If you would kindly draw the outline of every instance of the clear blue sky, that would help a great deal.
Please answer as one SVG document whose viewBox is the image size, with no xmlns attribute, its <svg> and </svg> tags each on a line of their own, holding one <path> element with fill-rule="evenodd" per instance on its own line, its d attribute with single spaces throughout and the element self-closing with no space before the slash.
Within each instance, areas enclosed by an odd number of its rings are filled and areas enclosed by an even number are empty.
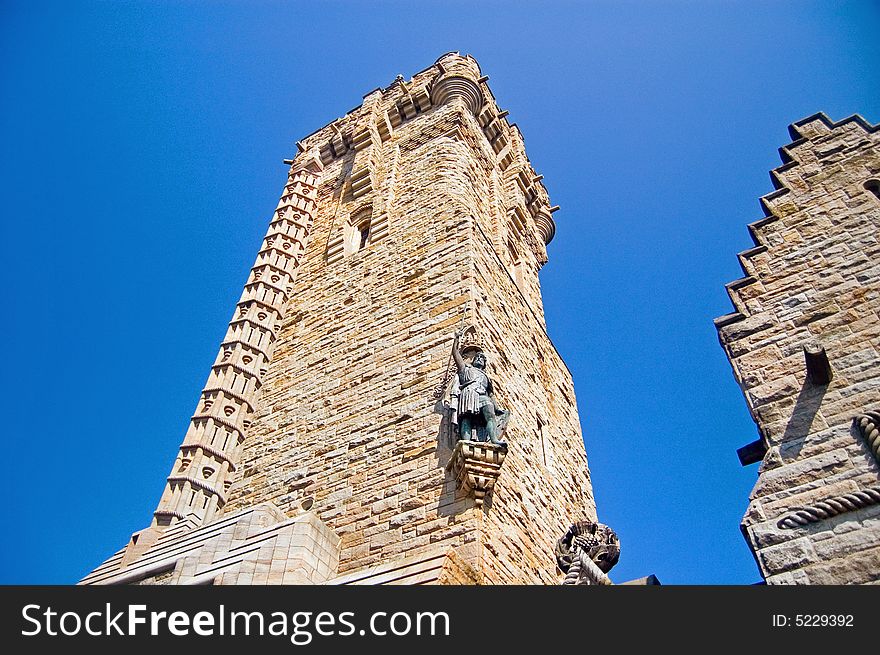
<svg viewBox="0 0 880 655">
<path fill-rule="evenodd" d="M 876 3 L 838 2 L 522 2 L 235 3 L 149 2 L 27 2 L 0 4 L 0 115 L 3 209 L 5 416 L 0 583 L 73 583 L 148 523 L 283 184 L 295 141 L 359 104 L 364 93 L 421 70 L 452 49 L 476 56 L 497 98 L 524 133 L 528 154 L 561 209 L 542 280 L 549 332 L 574 375 L 600 518 L 618 532 L 623 543 L 617 581 L 654 573 L 665 583 L 753 583 L 760 577 L 738 527 L 757 469 L 740 467 L 734 451 L 757 435 L 717 339 L 711 318 L 732 311 L 722 285 L 740 276 L 735 253 L 752 246 L 745 225 L 761 216 L 757 197 L 772 190 L 767 171 L 777 165 L 789 123 L 822 109 L 836 120 L 857 112 L 880 122 L 880 9 Z"/>
</svg>

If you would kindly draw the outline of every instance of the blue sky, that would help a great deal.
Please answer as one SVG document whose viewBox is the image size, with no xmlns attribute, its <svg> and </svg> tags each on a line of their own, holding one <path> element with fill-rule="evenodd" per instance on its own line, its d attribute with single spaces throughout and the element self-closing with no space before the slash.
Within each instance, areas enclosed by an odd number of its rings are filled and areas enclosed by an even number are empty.
<svg viewBox="0 0 880 655">
<path fill-rule="evenodd" d="M 776 149 L 788 142 L 787 124 L 821 110 L 836 120 L 856 112 L 880 122 L 880 7 L 874 2 L 795 2 L 426 2 L 328 3 L 232 2 L 5 2 L 0 5 L 0 110 L 5 308 L 2 326 L 7 360 L 0 583 L 73 583 L 147 524 L 287 174 L 281 160 L 294 154 L 294 142 L 360 103 L 362 95 L 402 74 L 408 78 L 451 49 L 476 56 L 498 100 L 523 131 L 529 156 L 561 210 L 542 281 L 549 334 L 573 372 L 600 518 L 620 534 L 623 554 L 612 577 L 623 580 L 654 573 L 665 583 L 754 583 L 760 577 L 738 527 L 757 469 L 740 467 L 734 450 L 757 436 L 716 336 L 711 318 L 732 311 L 722 285 L 742 275 L 734 254 L 752 245 L 745 226 L 762 215 L 757 198 L 772 190 L 767 171 L 780 164 Z"/>
</svg>

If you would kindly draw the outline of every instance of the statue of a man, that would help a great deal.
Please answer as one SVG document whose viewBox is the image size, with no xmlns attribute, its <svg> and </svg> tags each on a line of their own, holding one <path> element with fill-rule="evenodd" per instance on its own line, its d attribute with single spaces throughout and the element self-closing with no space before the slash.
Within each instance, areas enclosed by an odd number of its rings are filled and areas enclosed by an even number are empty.
<svg viewBox="0 0 880 655">
<path fill-rule="evenodd" d="M 495 445 L 506 446 L 505 442 L 499 440 L 498 436 L 506 423 L 510 412 L 496 408 L 492 383 L 485 371 L 487 360 L 482 350 L 475 355 L 470 366 L 465 362 L 459 350 L 460 339 L 462 332 L 458 331 L 455 335 L 453 347 L 453 357 L 457 368 L 459 387 L 457 412 L 460 440 L 473 440 L 474 429 L 485 423 L 487 439 Z M 499 426 L 498 416 L 501 420 Z"/>
</svg>

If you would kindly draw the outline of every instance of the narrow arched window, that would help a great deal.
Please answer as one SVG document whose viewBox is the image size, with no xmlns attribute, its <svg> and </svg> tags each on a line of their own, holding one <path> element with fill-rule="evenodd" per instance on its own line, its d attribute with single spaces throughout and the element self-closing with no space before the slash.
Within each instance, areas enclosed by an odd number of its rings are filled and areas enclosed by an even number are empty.
<svg viewBox="0 0 880 655">
<path fill-rule="evenodd" d="M 876 199 L 880 201 L 880 180 L 876 179 L 870 179 L 865 182 L 863 186 L 865 190 L 873 194 Z"/>
<path fill-rule="evenodd" d="M 327 263 L 331 265 L 336 263 L 347 257 L 370 249 L 377 243 L 388 236 L 389 232 L 388 216 L 384 212 L 374 217 L 372 205 L 365 205 L 354 211 L 349 215 L 348 219 L 343 221 L 341 226 L 335 230 L 328 242 L 326 253 Z"/>
<path fill-rule="evenodd" d="M 371 243 L 372 206 L 367 206 L 353 213 L 350 218 L 347 230 L 348 234 L 346 239 L 347 243 L 347 254 L 355 253 L 364 249 Z"/>
<path fill-rule="evenodd" d="M 368 220 L 358 226 L 359 236 L 359 250 L 365 248 L 369 241 L 370 231 L 370 224 Z"/>
</svg>

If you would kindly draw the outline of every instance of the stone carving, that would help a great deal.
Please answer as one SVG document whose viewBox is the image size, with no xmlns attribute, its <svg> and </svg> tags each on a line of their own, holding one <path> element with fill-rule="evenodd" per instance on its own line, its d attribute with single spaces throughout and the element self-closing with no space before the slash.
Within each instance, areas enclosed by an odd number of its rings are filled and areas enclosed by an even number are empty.
<svg viewBox="0 0 880 655">
<path fill-rule="evenodd" d="M 876 461 L 880 464 L 880 409 L 869 411 L 855 418 L 855 423 L 859 431 Z"/>
<path fill-rule="evenodd" d="M 455 102 L 461 102 L 474 116 L 478 115 L 485 100 L 480 84 L 484 80 L 480 76 L 479 66 L 472 57 L 443 56 L 436 63 L 437 68 L 440 72 L 432 82 L 430 90 L 430 97 L 432 104 L 437 105 Z"/>
<path fill-rule="evenodd" d="M 460 350 L 461 338 L 465 330 L 458 330 L 455 335 L 452 352 L 457 371 L 457 382 L 451 394 L 452 423 L 458 426 L 459 440 L 487 442 L 506 448 L 506 443 L 499 438 L 509 422 L 510 412 L 497 406 L 495 400 L 492 382 L 486 373 L 487 359 L 482 350 L 478 349 L 470 364 L 466 363 Z"/>
<path fill-rule="evenodd" d="M 471 441 L 458 441 L 446 469 L 456 479 L 456 489 L 464 489 L 469 493 L 473 493 L 476 507 L 481 509 L 485 497 L 493 488 L 500 474 L 500 470 L 506 456 L 507 451 L 506 447 L 489 443 L 479 443 Z"/>
<path fill-rule="evenodd" d="M 607 574 L 619 560 L 620 550 L 619 540 L 615 532 L 606 525 L 589 521 L 579 521 L 570 527 L 563 537 L 558 540 L 554 551 L 558 567 L 565 573 L 564 585 L 608 585 L 612 584 Z"/>
<path fill-rule="evenodd" d="M 784 529 L 792 529 L 821 521 L 828 518 L 876 504 L 880 504 L 880 486 L 866 489 L 826 499 L 804 508 L 798 508 L 778 521 L 777 526 Z"/>
<path fill-rule="evenodd" d="M 793 508 L 791 512 L 780 519 L 777 523 L 778 527 L 784 529 L 794 529 L 800 527 L 875 504 L 880 504 L 880 486 L 866 489 L 825 499 L 807 507 Z M 854 418 L 854 423 L 858 431 L 864 439 L 869 450 L 875 459 L 880 464 L 880 411 L 870 410 Z"/>
</svg>

